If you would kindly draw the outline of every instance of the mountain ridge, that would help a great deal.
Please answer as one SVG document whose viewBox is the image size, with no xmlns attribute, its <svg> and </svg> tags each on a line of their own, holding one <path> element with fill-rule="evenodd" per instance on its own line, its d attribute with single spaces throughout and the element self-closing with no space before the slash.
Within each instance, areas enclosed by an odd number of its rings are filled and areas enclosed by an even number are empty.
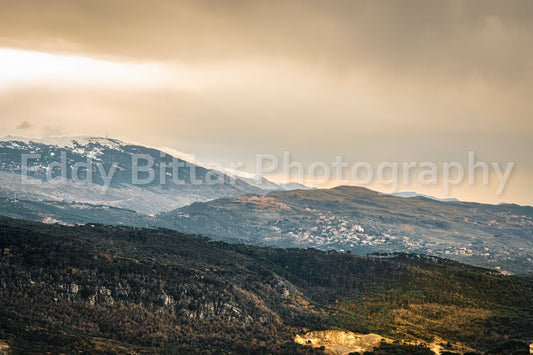
<svg viewBox="0 0 533 355">
<path fill-rule="evenodd" d="M 7 197 L 16 196 L 32 200 L 50 200 L 102 204 L 130 209 L 145 213 L 152 214 L 186 205 L 195 201 L 204 201 L 223 196 L 238 195 L 251 192 L 263 194 L 267 191 L 236 178 L 232 178 L 221 172 L 208 169 L 166 154 L 157 149 L 123 142 L 116 139 L 96 137 L 68 137 L 44 139 L 38 139 L 14 137 L 4 137 L 0 142 L 0 193 Z M 135 183 L 134 179 L 147 174 L 135 164 L 148 164 L 141 159 L 152 158 L 153 178 L 150 183 Z M 22 154 L 27 154 L 28 162 L 27 174 L 33 184 L 21 184 L 23 169 Z M 77 164 L 87 164 L 90 169 L 83 166 L 75 172 L 79 175 L 73 176 L 73 167 Z M 56 182 L 64 174 L 67 182 L 59 186 Z M 58 166 L 59 162 L 63 165 L 67 165 L 64 172 Z M 49 170 L 50 166 L 54 166 L 53 171 Z M 82 182 L 74 181 L 75 177 Z M 170 165 L 175 164 L 176 168 Z"/>
<path fill-rule="evenodd" d="M 525 273 L 532 272 L 533 207 L 514 205 L 490 205 L 467 202 L 442 202 L 421 197 L 407 199 L 383 194 L 365 188 L 348 186 L 324 190 L 308 190 L 274 191 L 267 194 L 246 194 L 235 197 L 225 197 L 205 202 L 198 202 L 167 212 L 154 215 L 103 205 L 58 201 L 33 201 L 20 198 L 0 198 L 0 215 L 53 223 L 70 224 L 101 223 L 147 227 L 157 226 L 197 234 L 203 234 L 219 240 L 283 247 L 316 248 L 324 250 L 349 250 L 357 254 L 403 252 L 427 254 L 449 258 L 474 265 L 492 268 L 502 272 Z"/>
<path fill-rule="evenodd" d="M 351 250 L 357 253 L 402 251 L 444 256 L 477 265 L 515 272 L 533 272 L 532 252 L 533 248 L 533 207 L 513 205 L 491 205 L 471 202 L 451 201 L 443 202 L 422 197 L 404 198 L 383 194 L 363 187 L 339 186 L 329 189 L 281 191 L 273 191 L 265 195 L 249 195 L 223 198 L 207 202 L 200 202 L 158 215 L 158 219 L 174 229 L 214 236 L 238 238 L 245 242 L 286 247 L 314 247 L 322 249 Z"/>
<path fill-rule="evenodd" d="M 419 196 L 404 198 L 381 193 L 362 187 L 345 185 L 328 189 L 264 190 L 238 179 L 232 184 L 229 176 L 223 175 L 222 183 L 217 185 L 206 183 L 211 170 L 198 166 L 198 178 L 203 179 L 201 184 L 175 185 L 170 177 L 161 175 L 158 168 L 174 158 L 157 149 L 125 144 L 121 140 L 93 137 L 81 137 L 79 142 L 65 137 L 48 143 L 31 143 L 31 138 L 20 141 L 12 137 L 0 142 L 0 196 L 4 196 L 0 213 L 13 217 L 63 224 L 104 223 L 142 227 L 158 226 L 225 240 L 273 246 L 347 250 L 361 254 L 372 253 L 409 252 L 442 256 L 477 265 L 497 269 L 503 272 L 525 273 L 533 271 L 533 207 L 510 204 L 495 205 L 458 201 L 438 201 Z M 110 171 L 112 160 L 119 164 L 119 171 L 104 195 L 100 194 L 104 180 L 95 181 L 91 184 L 70 183 L 59 185 L 49 182 L 20 185 L 20 153 L 41 154 L 37 171 L 32 172 L 37 179 L 49 173 L 43 166 L 57 160 L 63 151 L 57 144 L 70 147 L 66 158 L 71 163 L 91 157 L 102 164 L 104 171 Z M 140 186 L 131 185 L 132 159 L 133 154 L 154 156 L 154 182 Z M 188 170 L 178 170 L 178 177 L 187 179 Z M 107 214 L 104 206 L 114 207 Z"/>
</svg>

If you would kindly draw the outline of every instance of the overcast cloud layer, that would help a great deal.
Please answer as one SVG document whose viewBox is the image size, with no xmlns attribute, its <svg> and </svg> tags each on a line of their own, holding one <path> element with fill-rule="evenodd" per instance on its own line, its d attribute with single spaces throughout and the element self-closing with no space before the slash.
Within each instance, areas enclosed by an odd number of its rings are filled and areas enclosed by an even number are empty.
<svg viewBox="0 0 533 355">
<path fill-rule="evenodd" d="M 0 51 L 0 61 L 5 58 L 0 73 L 0 135 L 107 135 L 152 145 L 165 146 L 196 153 L 200 158 L 225 162 L 243 160 L 250 170 L 256 153 L 280 154 L 290 150 L 294 158 L 308 164 L 318 161 L 332 162 L 338 154 L 351 163 L 366 161 L 378 164 L 383 161 L 465 161 L 469 150 L 485 161 L 517 162 L 505 194 L 496 197 L 494 187 L 464 185 L 452 188 L 452 195 L 468 200 L 533 204 L 533 102 L 533 1 L 520 1 L 233 1 L 77 1 L 5 0 L 0 3 L 0 49 L 28 50 L 53 54 L 50 65 L 91 58 L 75 71 L 63 70 L 65 63 L 41 76 L 39 71 L 22 79 L 35 64 L 6 59 L 10 52 Z M 441 195 L 439 188 L 412 186 L 411 190 Z"/>
</svg>

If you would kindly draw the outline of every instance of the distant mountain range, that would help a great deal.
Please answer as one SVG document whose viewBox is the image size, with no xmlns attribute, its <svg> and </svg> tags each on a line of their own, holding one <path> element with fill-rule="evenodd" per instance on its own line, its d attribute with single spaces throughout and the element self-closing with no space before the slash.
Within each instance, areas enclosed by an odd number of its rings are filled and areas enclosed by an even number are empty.
<svg viewBox="0 0 533 355">
<path fill-rule="evenodd" d="M 397 193 L 392 193 L 391 195 L 399 197 L 409 198 L 416 197 L 423 197 L 439 201 L 447 202 L 448 201 L 453 201 L 457 202 L 460 201 L 456 198 L 438 198 L 433 196 L 422 194 L 421 194 L 414 192 L 395 192 Z"/>
<path fill-rule="evenodd" d="M 37 201 L 52 201 L 95 204 L 131 209 L 141 213 L 154 214 L 184 206 L 193 202 L 206 201 L 221 197 L 242 195 L 248 193 L 265 194 L 269 191 L 279 189 L 306 188 L 302 185 L 294 186 L 274 183 L 264 178 L 236 172 L 234 176 L 230 170 L 220 171 L 208 168 L 205 165 L 180 159 L 178 151 L 173 155 L 164 150 L 127 143 L 114 139 L 90 137 L 52 138 L 43 140 L 18 137 L 6 137 L 0 140 L 0 196 Z M 33 184 L 22 184 L 21 175 L 28 176 L 28 181 Z M 60 162 L 64 162 L 67 168 L 62 171 Z M 24 171 L 23 160 L 25 156 L 27 172 Z M 150 179 L 149 171 L 148 167 L 154 172 Z M 64 182 L 58 183 L 60 178 L 64 178 Z M 86 168 L 90 159 L 90 169 Z"/>
<path fill-rule="evenodd" d="M 449 200 L 445 202 L 423 196 L 413 196 L 403 193 L 401 197 L 381 193 L 358 187 L 342 186 L 331 189 L 304 189 L 285 191 L 287 187 L 245 174 L 232 177 L 230 171 L 217 171 L 185 161 L 178 151 L 171 156 L 168 151 L 128 144 L 108 138 L 70 138 L 57 141 L 37 141 L 18 138 L 0 140 L 0 215 L 50 223 L 73 224 L 98 223 L 144 227 L 162 227 L 195 234 L 200 234 L 227 241 L 281 247 L 317 248 L 324 250 L 348 250 L 358 254 L 404 252 L 440 256 L 475 265 L 497 269 L 503 272 L 524 273 L 533 272 L 533 207 L 510 204 L 492 205 Z M 91 157 L 93 165 L 100 164 L 107 173 L 115 161 L 119 165 L 105 195 L 100 192 L 106 183 L 99 175 L 99 168 L 93 166 L 94 180 L 87 184 L 74 183 L 72 174 L 66 173 L 66 183 L 58 184 L 46 178 L 58 179 L 61 172 L 55 166 L 50 171 L 45 168 L 61 159 L 61 154 L 65 154 L 69 166 Z M 131 178 L 135 167 L 131 162 L 134 155 L 153 156 L 154 181 L 143 185 L 132 184 Z M 32 158 L 33 167 L 28 176 L 45 181 L 38 184 L 22 184 L 20 178 L 21 170 L 21 154 L 41 154 L 40 159 Z M 161 174 L 161 165 L 168 164 L 174 159 L 187 166 L 178 169 L 179 183 L 175 183 L 168 171 Z M 215 175 L 221 179 L 218 184 L 207 183 Z M 193 184 L 193 178 L 201 182 Z"/>
</svg>

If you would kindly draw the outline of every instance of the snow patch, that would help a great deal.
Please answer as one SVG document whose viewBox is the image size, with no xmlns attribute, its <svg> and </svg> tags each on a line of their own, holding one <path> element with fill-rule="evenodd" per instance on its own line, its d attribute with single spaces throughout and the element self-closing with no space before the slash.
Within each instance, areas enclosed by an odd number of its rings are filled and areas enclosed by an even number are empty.
<svg viewBox="0 0 533 355">
<path fill-rule="evenodd" d="M 86 146 L 90 144 L 97 145 L 113 149 L 119 149 L 126 144 L 120 140 L 101 137 L 90 137 L 86 136 L 68 137 L 57 137 L 35 138 L 30 138 L 14 136 L 7 136 L 0 138 L 0 142 L 9 142 L 18 147 L 20 147 L 19 142 L 27 145 L 36 144 L 48 145 L 69 148 L 74 148 L 78 146 Z"/>
</svg>

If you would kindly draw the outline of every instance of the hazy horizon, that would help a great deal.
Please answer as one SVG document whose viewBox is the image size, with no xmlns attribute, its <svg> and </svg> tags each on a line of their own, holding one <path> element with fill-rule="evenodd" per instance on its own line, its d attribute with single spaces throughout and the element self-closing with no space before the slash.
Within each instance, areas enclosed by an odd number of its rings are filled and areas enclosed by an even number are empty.
<svg viewBox="0 0 533 355">
<path fill-rule="evenodd" d="M 361 161 L 376 166 L 383 162 L 433 162 L 439 166 L 445 162 L 466 162 L 469 152 L 474 152 L 477 159 L 490 163 L 516 163 L 502 195 L 496 195 L 498 184 L 491 172 L 490 185 L 464 183 L 452 187 L 446 196 L 439 185 L 407 184 L 398 190 L 471 201 L 533 205 L 533 128 L 531 96 L 533 89 L 533 3 L 529 1 L 442 1 L 438 2 L 296 1 L 194 1 L 123 2 L 115 1 L 6 1 L 0 3 L 0 135 L 35 137 L 66 136 L 106 136 L 140 144 L 171 148 L 196 155 L 200 160 L 228 165 L 234 161 L 244 162 L 243 171 L 254 172 L 256 154 L 269 154 L 281 158 L 285 151 L 307 168 L 318 161 L 330 164 L 340 155 L 350 166 Z M 387 186 L 372 184 L 364 187 L 386 192 Z M 265 176 L 279 181 L 282 177 L 276 172 Z M 330 187 L 343 183 L 333 180 L 320 187 Z"/>
</svg>

